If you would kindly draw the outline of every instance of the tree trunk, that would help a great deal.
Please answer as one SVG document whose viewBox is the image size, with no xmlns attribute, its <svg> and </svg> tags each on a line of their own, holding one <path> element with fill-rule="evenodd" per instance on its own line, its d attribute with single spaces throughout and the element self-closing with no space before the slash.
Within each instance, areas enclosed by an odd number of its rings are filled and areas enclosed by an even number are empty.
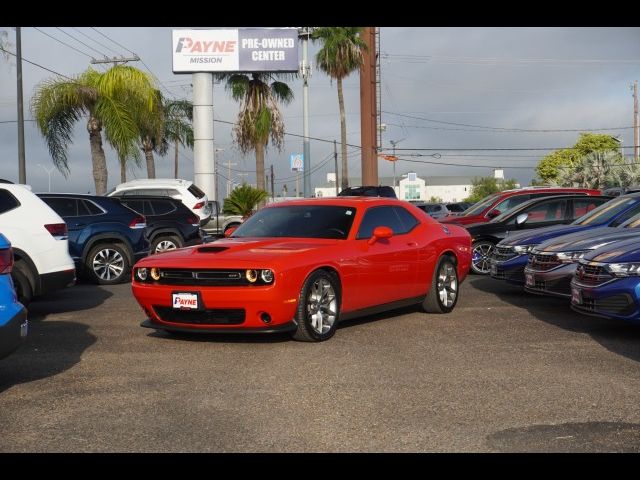
<svg viewBox="0 0 640 480">
<path fill-rule="evenodd" d="M 343 190 L 349 186 L 347 152 L 347 140 L 346 123 L 343 90 L 342 79 L 337 77 L 337 85 L 340 116 L 341 138 L 342 175 L 341 184 Z"/>
<path fill-rule="evenodd" d="M 106 165 L 106 157 L 102 146 L 101 129 L 101 124 L 98 119 L 97 119 L 91 115 L 88 121 L 87 127 L 90 137 L 91 152 L 95 190 L 95 195 L 104 195 L 107 191 L 108 173 Z"/>
<path fill-rule="evenodd" d="M 178 173 L 179 167 L 178 169 L 179 163 L 178 151 L 179 145 L 177 140 L 175 143 L 175 155 L 174 174 L 174 178 L 177 179 L 178 177 Z"/>
<path fill-rule="evenodd" d="M 255 154 L 256 152 L 256 185 L 259 190 L 265 190 L 265 173 L 264 164 L 265 142 L 259 141 L 256 147 Z M 265 201 L 264 200 L 258 204 L 259 208 L 265 205 Z"/>
<path fill-rule="evenodd" d="M 126 181 L 126 158 L 121 158 L 119 164 L 120 162 L 120 179 L 121 183 L 125 183 Z"/>
<path fill-rule="evenodd" d="M 143 143 L 143 149 L 146 160 L 147 170 L 147 177 L 150 179 L 156 179 L 155 172 L 155 168 L 153 152 L 150 140 L 145 140 Z"/>
</svg>

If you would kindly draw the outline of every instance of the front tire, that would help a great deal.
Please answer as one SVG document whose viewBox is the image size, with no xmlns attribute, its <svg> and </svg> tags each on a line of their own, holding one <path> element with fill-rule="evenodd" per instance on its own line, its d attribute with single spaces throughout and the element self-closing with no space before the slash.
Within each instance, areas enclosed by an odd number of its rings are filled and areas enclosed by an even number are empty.
<svg viewBox="0 0 640 480">
<path fill-rule="evenodd" d="M 339 317 L 340 299 L 339 281 L 336 275 L 323 270 L 317 270 L 307 277 L 300 292 L 295 319 L 298 326 L 297 330 L 293 333 L 293 338 L 300 341 L 315 342 L 326 341 L 334 335 Z"/>
<path fill-rule="evenodd" d="M 472 253 L 472 257 L 471 270 L 475 273 L 481 275 L 488 275 L 490 272 L 490 258 L 496 245 L 489 241 L 479 241 L 474 243 L 473 242 Z"/>
<path fill-rule="evenodd" d="M 129 259 L 125 251 L 121 246 L 114 244 L 100 244 L 91 249 L 85 260 L 85 267 L 91 280 L 102 285 L 111 285 L 121 283 L 129 279 L 130 272 L 131 268 Z"/>
<path fill-rule="evenodd" d="M 440 259 L 434 271 L 431 287 L 422 305 L 424 310 L 429 313 L 437 313 L 439 314 L 451 312 L 457 303 L 459 286 L 456 266 L 450 257 L 444 256 Z"/>
</svg>

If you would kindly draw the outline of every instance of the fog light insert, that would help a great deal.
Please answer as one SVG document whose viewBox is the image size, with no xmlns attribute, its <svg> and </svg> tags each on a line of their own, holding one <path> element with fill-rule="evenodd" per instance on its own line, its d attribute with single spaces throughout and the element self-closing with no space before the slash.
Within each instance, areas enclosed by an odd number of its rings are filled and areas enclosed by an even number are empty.
<svg viewBox="0 0 640 480">
<path fill-rule="evenodd" d="M 273 282 L 274 276 L 273 271 L 268 269 L 264 269 L 266 270 L 261 270 L 261 277 L 262 281 L 266 283 L 270 283 Z"/>
<path fill-rule="evenodd" d="M 151 267 L 150 274 L 151 278 L 156 281 L 160 279 L 160 272 L 158 268 L 154 267 L 152 269 Z"/>
<path fill-rule="evenodd" d="M 246 275 L 245 273 L 246 278 L 249 282 L 254 283 L 257 281 L 258 275 L 257 271 L 253 269 L 248 269 L 250 270 L 246 270 Z"/>
<path fill-rule="evenodd" d="M 263 312 L 260 317 L 261 319 L 265 324 L 269 324 L 271 321 L 272 320 L 270 315 L 268 313 L 264 312 Z"/>
<path fill-rule="evenodd" d="M 139 280 L 144 281 L 147 279 L 147 268 L 138 268 L 136 272 L 137 276 Z"/>
</svg>

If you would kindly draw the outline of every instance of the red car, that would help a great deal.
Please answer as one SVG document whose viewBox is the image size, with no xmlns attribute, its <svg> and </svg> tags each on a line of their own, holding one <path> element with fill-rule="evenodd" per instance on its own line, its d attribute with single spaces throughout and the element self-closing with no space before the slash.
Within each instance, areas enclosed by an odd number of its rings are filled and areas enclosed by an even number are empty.
<svg viewBox="0 0 640 480">
<path fill-rule="evenodd" d="M 499 215 L 511 209 L 520 204 L 532 199 L 554 195 L 571 194 L 600 195 L 600 190 L 583 188 L 561 187 L 529 187 L 525 188 L 512 190 L 507 190 L 490 195 L 473 205 L 462 213 L 439 218 L 440 223 L 465 225 L 488 222 Z"/>
<path fill-rule="evenodd" d="M 442 225 L 408 202 L 383 197 L 338 197 L 323 199 L 303 199 L 273 204 L 258 211 L 226 238 L 208 244 L 151 255 L 134 265 L 132 285 L 133 294 L 148 317 L 141 326 L 168 331 L 207 332 L 272 332 L 291 331 L 295 339 L 306 341 L 324 341 L 334 334 L 338 321 L 413 304 L 421 304 L 428 313 L 449 313 L 458 300 L 459 285 L 467 276 L 471 261 L 471 237 L 463 227 Z"/>
</svg>

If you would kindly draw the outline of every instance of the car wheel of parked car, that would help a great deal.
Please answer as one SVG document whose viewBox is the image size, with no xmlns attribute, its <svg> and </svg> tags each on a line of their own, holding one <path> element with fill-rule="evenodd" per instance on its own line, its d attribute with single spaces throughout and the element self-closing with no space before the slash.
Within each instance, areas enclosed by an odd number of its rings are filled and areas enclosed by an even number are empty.
<svg viewBox="0 0 640 480">
<path fill-rule="evenodd" d="M 434 272 L 431 287 L 422 305 L 424 310 L 429 313 L 447 313 L 451 312 L 457 303 L 458 295 L 458 286 L 459 286 L 456 266 L 450 257 L 444 256 L 439 261 Z"/>
<path fill-rule="evenodd" d="M 309 275 L 305 281 L 300 294 L 295 319 L 298 325 L 297 329 L 293 334 L 294 339 L 302 341 L 315 342 L 327 340 L 335 334 L 339 312 L 339 282 L 335 275 L 323 270 L 318 270 Z"/>
<path fill-rule="evenodd" d="M 171 235 L 173 236 L 159 236 L 152 242 L 150 250 L 151 253 L 161 253 L 183 247 L 182 246 L 182 241 L 179 237 Z"/>
<path fill-rule="evenodd" d="M 128 279 L 131 269 L 127 254 L 121 246 L 114 244 L 101 244 L 92 248 L 86 258 L 85 265 L 91 278 L 99 284 L 108 285 L 121 283 Z"/>
<path fill-rule="evenodd" d="M 471 268 L 474 273 L 484 275 L 488 275 L 490 272 L 490 258 L 495 246 L 491 241 L 479 241 L 474 243 L 473 242 L 472 253 L 472 261 Z"/>
<path fill-rule="evenodd" d="M 23 260 L 17 260 L 14 264 L 11 275 L 19 302 L 26 306 L 30 303 L 33 297 L 32 276 L 29 268 Z"/>
</svg>

